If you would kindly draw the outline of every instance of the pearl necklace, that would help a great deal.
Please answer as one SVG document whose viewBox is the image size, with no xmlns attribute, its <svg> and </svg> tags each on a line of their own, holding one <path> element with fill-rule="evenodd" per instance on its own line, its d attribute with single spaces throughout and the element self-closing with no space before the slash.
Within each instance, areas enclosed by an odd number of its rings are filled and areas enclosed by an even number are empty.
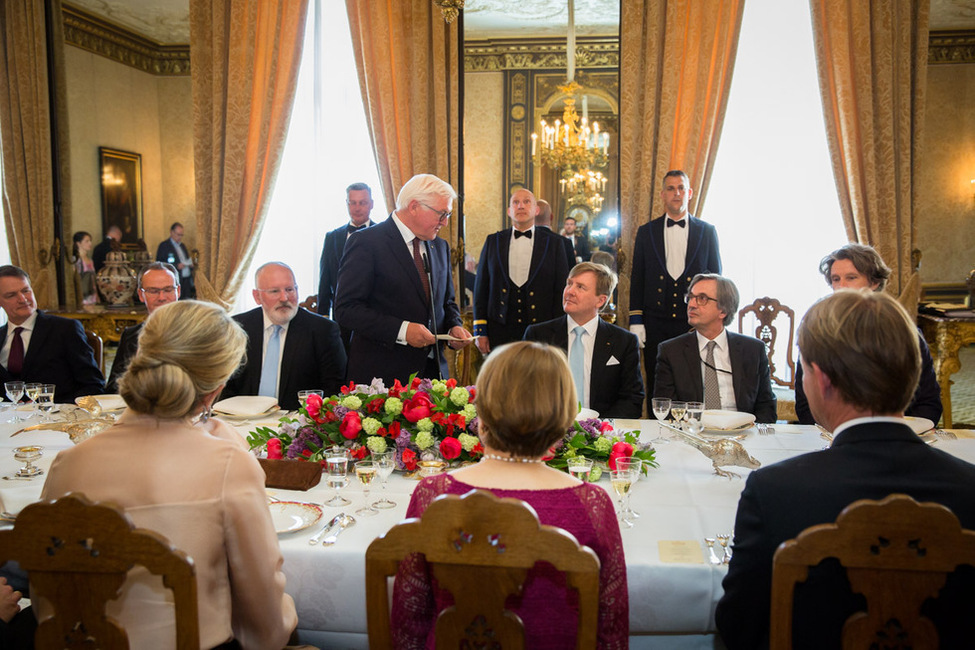
<svg viewBox="0 0 975 650">
<path fill-rule="evenodd" d="M 512 463 L 540 464 L 544 462 L 542 459 L 535 459 L 507 456 L 502 456 L 494 454 L 489 454 L 487 453 L 483 455 L 483 459 L 489 459 Z"/>
</svg>

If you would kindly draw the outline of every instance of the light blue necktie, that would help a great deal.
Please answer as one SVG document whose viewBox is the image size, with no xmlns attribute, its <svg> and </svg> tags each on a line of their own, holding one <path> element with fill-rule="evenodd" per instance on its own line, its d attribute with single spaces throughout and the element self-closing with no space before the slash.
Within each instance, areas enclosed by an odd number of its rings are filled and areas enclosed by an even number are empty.
<svg viewBox="0 0 975 650">
<path fill-rule="evenodd" d="M 277 398 L 277 380 L 280 352 L 280 334 L 282 326 L 275 324 L 271 335 L 268 341 L 261 376 L 259 391 L 259 395 Z"/>
<path fill-rule="evenodd" d="M 581 404 L 586 405 L 585 392 L 585 351 L 582 338 L 586 331 L 583 326 L 577 326 L 572 330 L 575 336 L 571 346 L 569 356 L 569 364 L 573 379 L 576 386 L 578 399 Z"/>
</svg>

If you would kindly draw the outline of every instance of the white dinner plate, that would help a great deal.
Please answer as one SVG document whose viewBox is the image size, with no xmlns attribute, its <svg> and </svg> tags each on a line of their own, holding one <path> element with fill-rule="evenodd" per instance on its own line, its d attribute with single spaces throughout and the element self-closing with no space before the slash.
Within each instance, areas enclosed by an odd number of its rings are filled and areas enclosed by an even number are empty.
<svg viewBox="0 0 975 650">
<path fill-rule="evenodd" d="M 576 420 L 581 421 L 581 420 L 597 418 L 599 417 L 599 413 L 593 409 L 585 408 L 581 408 L 580 411 L 576 417 Z"/>
<path fill-rule="evenodd" d="M 276 405 L 266 411 L 261 413 L 251 414 L 246 414 L 234 415 L 221 412 L 214 410 L 213 415 L 223 420 L 232 421 L 241 421 L 257 419 L 273 415 L 281 409 Z"/>
<path fill-rule="evenodd" d="M 905 416 L 905 419 L 911 427 L 914 432 L 919 435 L 925 432 L 932 430 L 935 426 L 931 420 L 924 418 L 908 416 Z"/>
<path fill-rule="evenodd" d="M 302 530 L 315 524 L 322 517 L 322 511 L 320 507 L 314 504 L 298 502 L 282 501 L 276 501 L 268 504 L 274 526 L 278 535 Z"/>
<path fill-rule="evenodd" d="M 98 395 L 93 395 L 89 396 L 96 399 L 104 412 L 120 412 L 126 408 L 126 404 L 121 396 L 117 394 L 102 394 Z M 75 398 L 75 403 L 78 404 L 82 397 Z"/>
<path fill-rule="evenodd" d="M 702 415 L 702 422 L 704 425 L 704 432 L 713 435 L 737 435 L 753 427 L 755 423 L 755 416 L 749 413 L 712 410 L 705 410 Z M 727 421 L 728 420 L 742 422 L 736 426 L 720 428 L 713 426 L 715 419 Z"/>
</svg>

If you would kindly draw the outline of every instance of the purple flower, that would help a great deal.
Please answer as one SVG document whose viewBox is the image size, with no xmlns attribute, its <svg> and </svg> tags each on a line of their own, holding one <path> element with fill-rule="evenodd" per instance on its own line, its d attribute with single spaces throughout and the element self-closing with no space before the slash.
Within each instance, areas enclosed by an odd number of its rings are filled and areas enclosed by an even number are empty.
<svg viewBox="0 0 975 650">
<path fill-rule="evenodd" d="M 479 418 L 475 416 L 467 424 L 467 430 L 473 435 L 479 435 Z"/>
<path fill-rule="evenodd" d="M 320 444 L 320 440 L 316 433 L 311 428 L 305 427 L 298 431 L 297 435 L 287 449 L 287 458 L 293 460 L 301 458 L 305 451 L 310 451 L 311 449 L 308 445 L 308 443 Z"/>
<path fill-rule="evenodd" d="M 334 412 L 337 417 L 339 421 L 343 420 L 346 414 L 351 410 L 347 407 L 339 405 L 335 405 Z"/>
<path fill-rule="evenodd" d="M 425 392 L 429 394 L 432 390 L 432 381 L 427 378 L 423 378 L 418 386 L 417 390 Z"/>
</svg>

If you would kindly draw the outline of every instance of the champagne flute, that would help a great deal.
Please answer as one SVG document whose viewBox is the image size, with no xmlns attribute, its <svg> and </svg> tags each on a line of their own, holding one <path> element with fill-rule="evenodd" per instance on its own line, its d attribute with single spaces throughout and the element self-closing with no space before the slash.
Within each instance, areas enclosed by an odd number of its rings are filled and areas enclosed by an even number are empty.
<svg viewBox="0 0 975 650">
<path fill-rule="evenodd" d="M 347 449 L 334 447 L 326 450 L 327 481 L 328 485 L 335 490 L 335 495 L 329 500 L 325 502 L 325 506 L 340 507 L 348 505 L 352 502 L 341 496 L 340 491 L 347 481 L 348 462 L 349 458 Z"/>
<path fill-rule="evenodd" d="M 299 390 L 297 393 L 300 406 L 302 408 L 306 407 L 306 401 L 309 396 L 314 394 L 320 397 L 324 397 L 324 391 L 320 389 L 312 389 L 310 390 Z"/>
<path fill-rule="evenodd" d="M 618 497 L 619 516 L 620 524 L 627 528 L 633 528 L 633 522 L 627 517 L 628 501 L 628 496 L 633 479 L 632 474 L 629 470 L 611 470 L 611 484 Z"/>
<path fill-rule="evenodd" d="M 664 435 L 664 426 L 659 422 L 666 418 L 671 409 L 671 400 L 668 398 L 653 398 L 651 404 L 653 414 L 658 421 L 658 436 L 650 442 L 666 444 L 670 441 Z"/>
<path fill-rule="evenodd" d="M 584 483 L 590 482 L 591 471 L 594 463 L 592 459 L 581 456 L 577 456 L 567 459 L 567 468 L 570 474 Z"/>
<path fill-rule="evenodd" d="M 687 408 L 687 403 L 682 401 L 671 401 L 671 416 L 673 417 L 675 428 L 682 428 L 681 423 L 683 421 Z"/>
<path fill-rule="evenodd" d="M 38 414 L 37 405 L 37 398 L 43 385 L 35 382 L 25 383 L 25 393 L 29 400 L 32 408 L 31 413 L 28 417 L 28 419 Z"/>
<path fill-rule="evenodd" d="M 703 430 L 702 417 L 704 408 L 704 404 L 701 402 L 687 402 L 686 419 L 687 417 L 687 431 L 693 434 L 699 434 Z"/>
<path fill-rule="evenodd" d="M 380 512 L 369 503 L 369 496 L 370 484 L 378 475 L 378 468 L 374 461 L 361 461 L 355 464 L 355 473 L 357 478 L 362 485 L 364 497 L 364 503 L 363 507 L 355 511 L 355 514 L 362 516 L 372 516 Z"/>
<path fill-rule="evenodd" d="M 387 509 L 395 507 L 396 503 L 388 499 L 386 491 L 388 479 L 395 467 L 395 450 L 389 450 L 379 453 L 372 453 L 372 458 L 377 467 L 379 476 L 382 482 L 382 498 L 371 505 L 375 508 Z"/>
<path fill-rule="evenodd" d="M 13 404 L 14 415 L 11 421 L 14 422 L 18 422 L 23 421 L 24 418 L 19 417 L 16 413 L 17 405 L 22 398 L 24 393 L 25 385 L 23 381 L 12 381 L 4 383 L 6 395 L 9 398 Z"/>
<path fill-rule="evenodd" d="M 642 460 L 634 457 L 622 457 L 616 459 L 615 463 L 617 471 L 626 471 L 630 472 L 631 478 L 631 484 L 636 483 L 639 479 L 640 474 L 642 467 Z M 629 496 L 627 496 L 625 513 L 628 518 L 638 518 L 641 516 L 630 507 Z"/>
</svg>

